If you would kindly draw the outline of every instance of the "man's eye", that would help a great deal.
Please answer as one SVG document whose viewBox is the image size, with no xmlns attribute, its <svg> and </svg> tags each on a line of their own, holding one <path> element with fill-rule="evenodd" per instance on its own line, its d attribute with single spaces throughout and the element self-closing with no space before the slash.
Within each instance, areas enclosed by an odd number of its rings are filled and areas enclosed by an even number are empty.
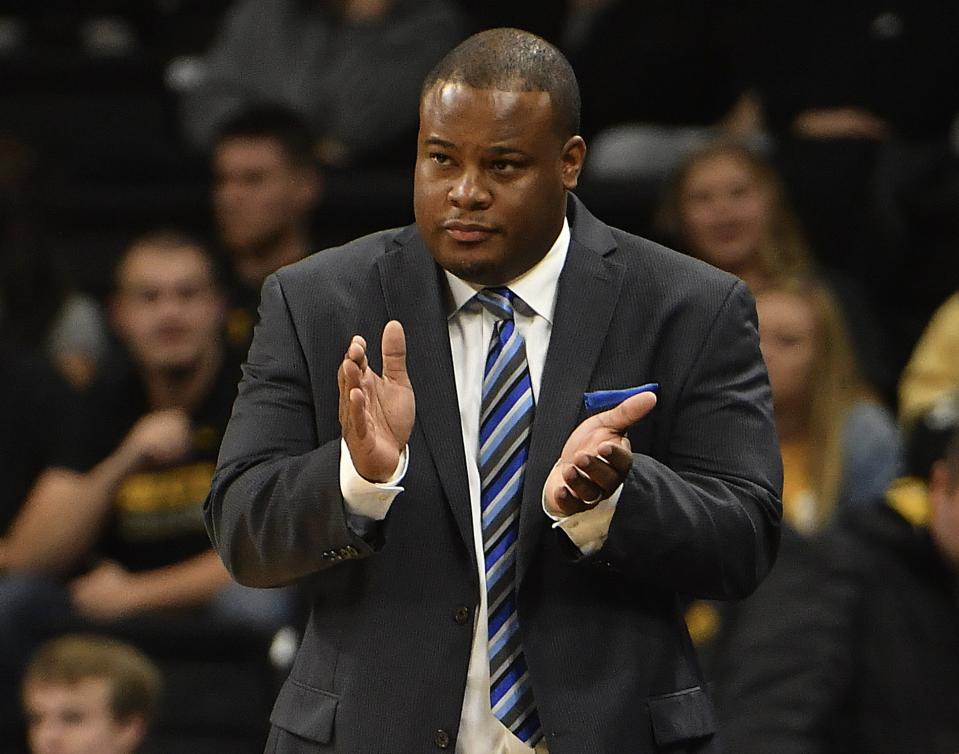
<svg viewBox="0 0 959 754">
<path fill-rule="evenodd" d="M 444 165 L 449 164 L 450 160 L 449 156 L 442 153 L 434 152 L 429 154 L 429 156 L 432 161 L 440 165 Z"/>
<path fill-rule="evenodd" d="M 518 166 L 515 162 L 507 160 L 496 160 L 491 163 L 491 166 L 494 171 L 501 172 L 509 171 L 514 169 Z"/>
</svg>

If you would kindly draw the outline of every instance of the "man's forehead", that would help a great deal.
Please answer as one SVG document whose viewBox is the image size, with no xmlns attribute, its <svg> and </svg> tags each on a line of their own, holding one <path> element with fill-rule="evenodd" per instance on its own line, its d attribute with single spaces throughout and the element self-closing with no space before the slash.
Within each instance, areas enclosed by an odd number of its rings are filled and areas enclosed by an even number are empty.
<svg viewBox="0 0 959 754">
<path fill-rule="evenodd" d="M 515 85 L 474 86 L 464 81 L 452 79 L 450 80 L 439 80 L 424 93 L 423 102 L 432 105 L 440 105 L 446 108 L 460 107 L 469 102 L 484 101 L 504 106 L 508 106 L 521 103 L 527 106 L 534 105 L 549 105 L 551 101 L 550 91 L 528 88 L 521 80 L 516 80 Z"/>
<path fill-rule="evenodd" d="M 425 140 L 436 137 L 450 136 L 450 141 L 458 143 L 463 139 L 492 143 L 518 139 L 541 138 L 544 130 L 554 131 L 555 120 L 549 93 L 541 91 L 518 91 L 495 88 L 480 89 L 461 82 L 439 82 L 425 94 L 422 104 L 420 123 L 420 139 Z"/>
</svg>

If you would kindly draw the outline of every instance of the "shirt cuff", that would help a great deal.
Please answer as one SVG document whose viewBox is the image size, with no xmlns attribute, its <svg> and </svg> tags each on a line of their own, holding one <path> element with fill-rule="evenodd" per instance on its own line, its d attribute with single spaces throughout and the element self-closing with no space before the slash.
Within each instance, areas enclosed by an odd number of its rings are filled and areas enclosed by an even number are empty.
<svg viewBox="0 0 959 754">
<path fill-rule="evenodd" d="M 397 467 L 389 479 L 381 483 L 374 483 L 362 477 L 356 470 L 345 441 L 341 439 L 341 450 L 339 472 L 340 487 L 347 515 L 365 518 L 375 521 L 384 520 L 393 501 L 405 488 L 399 484 L 405 476 L 408 468 L 409 454 L 408 447 L 403 447 Z"/>
<path fill-rule="evenodd" d="M 622 483 L 610 497 L 602 500 L 590 509 L 567 516 L 554 514 L 547 509 L 545 499 L 545 489 L 542 504 L 544 513 L 554 522 L 551 528 L 561 528 L 582 553 L 586 556 L 592 555 L 601 549 L 607 538 L 610 524 L 623 488 Z"/>
</svg>

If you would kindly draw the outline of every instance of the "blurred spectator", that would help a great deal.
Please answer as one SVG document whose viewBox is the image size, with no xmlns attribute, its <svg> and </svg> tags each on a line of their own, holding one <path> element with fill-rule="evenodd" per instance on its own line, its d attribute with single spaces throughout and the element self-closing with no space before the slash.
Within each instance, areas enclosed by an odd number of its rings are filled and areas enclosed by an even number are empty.
<svg viewBox="0 0 959 754">
<path fill-rule="evenodd" d="M 895 481 L 878 507 L 846 510 L 810 549 L 783 550 L 772 577 L 742 606 L 722 645 L 722 660 L 713 673 L 725 749 L 738 754 L 820 754 L 846 752 L 877 754 L 953 754 L 959 750 L 959 697 L 954 690 L 959 671 L 959 429 L 959 399 L 951 395 L 924 414 L 907 440 L 909 478 Z"/>
<path fill-rule="evenodd" d="M 311 213 L 319 201 L 322 189 L 320 176 L 313 154 L 313 141 L 310 129 L 296 113 L 283 106 L 261 106 L 245 110 L 232 117 L 220 129 L 213 152 L 212 163 L 214 177 L 213 204 L 219 242 L 229 261 L 227 289 L 228 305 L 226 325 L 229 343 L 245 350 L 250 341 L 259 303 L 260 287 L 267 276 L 282 266 L 298 261 L 308 254 Z"/>
<path fill-rule="evenodd" d="M 58 638 L 45 644 L 31 660 L 22 682 L 23 706 L 28 725 L 28 739 L 31 754 L 133 754 L 141 749 L 151 723 L 157 712 L 162 682 L 159 670 L 147 657 L 133 647 L 116 640 L 94 636 L 75 635 Z"/>
<path fill-rule="evenodd" d="M 721 140 L 708 143 L 688 154 L 668 184 L 657 220 L 660 232 L 676 247 L 743 279 L 755 295 L 765 287 L 780 279 L 809 274 L 815 266 L 799 222 L 787 198 L 778 172 L 766 158 L 742 143 Z M 873 314 L 856 282 L 829 269 L 821 271 L 841 303 L 858 362 L 869 384 L 878 389 L 884 400 L 892 395 L 896 378 L 878 333 Z"/>
<path fill-rule="evenodd" d="M 661 231 L 682 250 L 741 278 L 754 293 L 779 278 L 807 273 L 813 265 L 796 217 L 785 198 L 782 183 L 775 169 L 761 156 L 749 148 L 735 142 L 715 141 L 690 153 L 673 176 L 667 188 L 657 221 Z"/>
<path fill-rule="evenodd" d="M 959 388 L 959 292 L 940 306 L 927 326 L 903 372 L 899 387 L 899 404 L 900 418 L 904 425 L 909 424 L 914 418 L 942 396 Z"/>
<path fill-rule="evenodd" d="M 767 364 L 784 467 L 783 505 L 785 519 L 800 532 L 810 533 L 828 520 L 839 506 L 855 506 L 874 502 L 898 472 L 899 450 L 897 426 L 888 411 L 871 398 L 859 375 L 839 308 L 831 293 L 820 283 L 807 279 L 796 279 L 765 286 L 756 297 L 761 349 Z"/>
<path fill-rule="evenodd" d="M 14 348 L 43 350 L 52 357 L 64 375 L 76 387 L 85 386 L 92 379 L 97 363 L 104 355 L 107 345 L 107 330 L 98 306 L 93 300 L 71 289 L 49 240 L 49 219 L 45 214 L 44 186 L 38 157 L 30 147 L 14 141 L 0 140 L 0 342 Z"/>
<path fill-rule="evenodd" d="M 206 250 L 188 238 L 161 232 L 133 242 L 119 262 L 112 312 L 117 331 L 130 352 L 131 364 L 113 364 L 89 390 L 79 413 L 66 423 L 64 451 L 41 476 L 7 536 L 4 565 L 10 572 L 0 583 L 0 678 L 10 677 L 38 640 L 74 618 L 106 628 L 111 622 L 138 615 L 188 614 L 224 625 L 242 625 L 271 632 L 288 620 L 289 596 L 282 590 L 252 590 L 233 583 L 209 543 L 202 521 L 202 506 L 210 484 L 221 436 L 230 413 L 240 372 L 237 357 L 225 352 L 221 342 L 223 303 Z"/>
<path fill-rule="evenodd" d="M 306 116 L 317 137 L 317 157 L 326 164 L 351 164 L 377 161 L 405 154 L 397 151 L 416 129 L 419 88 L 423 78 L 439 58 L 464 36 L 462 19 L 451 0 L 238 0 L 230 9 L 217 40 L 203 61 L 193 86 L 185 85 L 182 100 L 183 123 L 187 136 L 198 148 L 209 148 L 221 122 L 243 107 L 265 101 L 281 101 Z"/>
</svg>

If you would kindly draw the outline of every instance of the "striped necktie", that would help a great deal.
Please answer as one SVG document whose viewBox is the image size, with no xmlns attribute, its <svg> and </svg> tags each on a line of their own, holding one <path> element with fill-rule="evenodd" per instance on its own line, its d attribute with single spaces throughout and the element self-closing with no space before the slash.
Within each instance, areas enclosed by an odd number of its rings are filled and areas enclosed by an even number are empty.
<svg viewBox="0 0 959 754">
<path fill-rule="evenodd" d="M 531 684 L 519 636 L 514 591 L 518 521 L 534 406 L 532 389 L 523 337 L 515 327 L 513 306 L 514 294 L 506 288 L 486 288 L 475 297 L 497 318 L 485 365 L 481 407 L 479 450 L 482 528 L 487 588 L 488 648 L 490 671 L 490 697 L 493 714 L 519 739 L 533 746 L 542 738 L 541 726 L 534 702 Z"/>
</svg>

